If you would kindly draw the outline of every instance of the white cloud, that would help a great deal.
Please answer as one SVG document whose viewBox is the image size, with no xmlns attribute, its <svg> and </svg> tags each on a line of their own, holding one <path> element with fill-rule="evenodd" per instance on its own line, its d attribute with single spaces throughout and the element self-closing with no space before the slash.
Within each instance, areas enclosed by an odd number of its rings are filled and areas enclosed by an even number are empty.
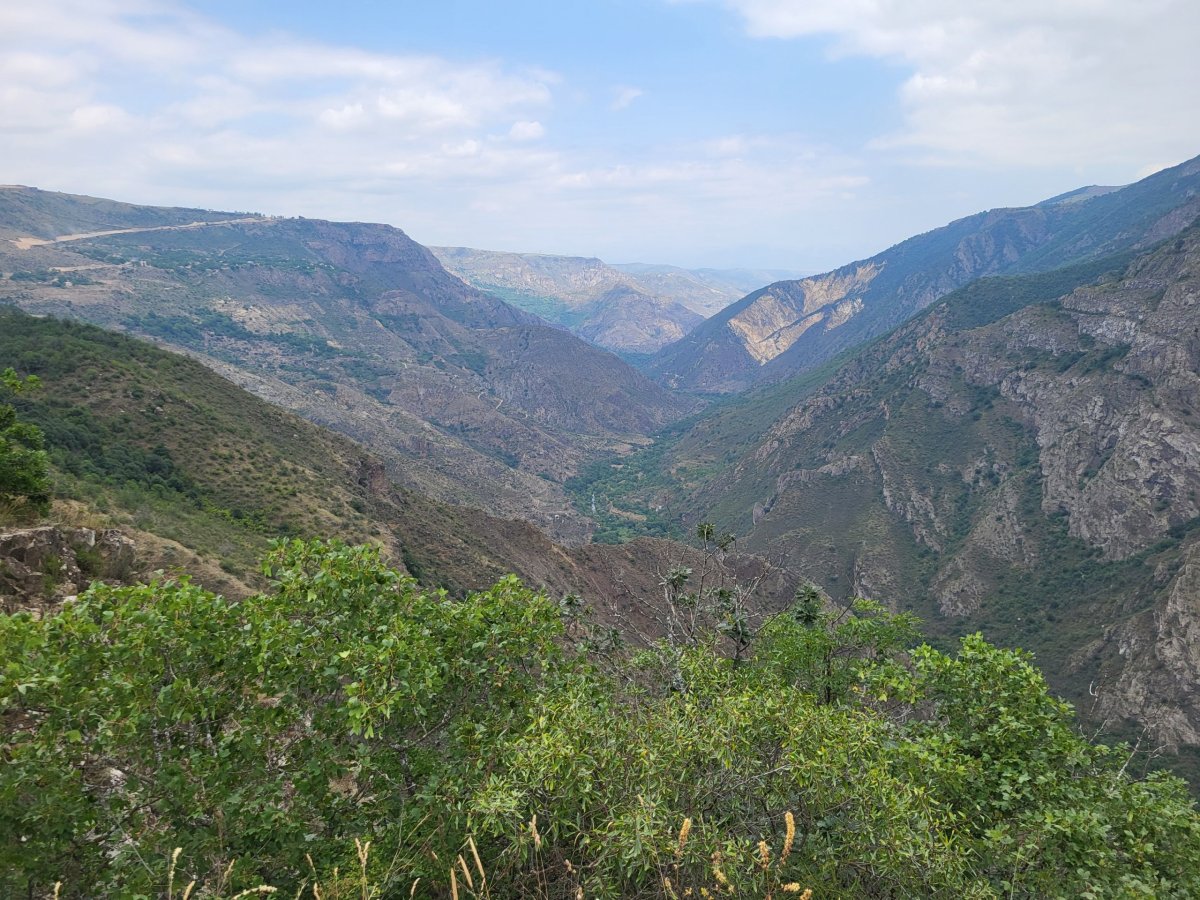
<svg viewBox="0 0 1200 900">
<path fill-rule="evenodd" d="M 518 121 L 513 124 L 508 133 L 510 138 L 515 141 L 528 141 L 540 139 L 545 135 L 545 129 L 539 121 Z"/>
<path fill-rule="evenodd" d="M 802 136 L 728 135 L 673 144 L 624 138 L 619 149 L 583 140 L 555 124 L 556 101 L 575 114 L 584 105 L 557 74 L 489 59 L 453 61 L 434 56 L 375 53 L 278 35 L 254 39 L 187 12 L 170 0 L 42 0 L 35 4 L 0 4 L 0 168 L 5 180 L 132 201 L 395 223 L 421 241 L 540 250 L 711 262 L 713 248 L 748 247 L 769 231 L 773 249 L 750 248 L 743 261 L 793 245 L 801 221 L 821 219 L 865 183 L 857 162 L 829 149 L 807 147 Z M 620 85 L 609 97 L 613 109 L 626 108 L 643 94 L 640 88 Z"/>
<path fill-rule="evenodd" d="M 71 113 L 70 124 L 79 131 L 96 131 L 117 128 L 128 125 L 132 122 L 132 117 L 123 109 L 112 104 L 99 103 L 80 106 Z"/>
<path fill-rule="evenodd" d="M 161 202 L 193 202 L 198 189 L 252 185 L 270 207 L 269 185 L 291 181 L 305 186 L 286 198 L 304 205 L 304 196 L 372 179 L 409 178 L 419 175 L 476 178 L 488 170 L 527 177 L 546 172 L 546 154 L 483 149 L 489 132 L 504 128 L 515 141 L 532 141 L 545 133 L 535 115 L 551 109 L 557 76 L 544 70 L 518 70 L 495 61 L 457 62 L 426 54 L 384 54 L 276 35 L 256 40 L 193 14 L 170 0 L 42 0 L 38 3 L 0 4 L 0 106 L 4 111 L 0 167 L 24 182 Z M 79 144 L 79 132 L 88 132 L 88 144 Z"/>
<path fill-rule="evenodd" d="M 614 111 L 622 110 L 630 106 L 635 100 L 644 95 L 644 91 L 640 88 L 629 86 L 621 86 L 615 89 L 614 98 L 611 103 L 610 108 Z"/>
<path fill-rule="evenodd" d="M 1194 47 L 1200 31 L 1200 3 L 1190 0 L 1009 0 L 1003 3 L 964 3 L 959 0 L 842 0 L 817 4 L 808 0 L 720 0 L 743 16 L 749 33 L 760 38 L 831 37 L 833 56 L 863 55 L 898 61 L 912 70 L 900 93 L 906 120 L 902 131 L 879 138 L 879 148 L 915 150 L 942 161 L 974 161 L 1004 165 L 1116 164 L 1139 168 L 1147 157 L 1181 160 L 1200 150 L 1200 117 L 1194 115 L 1200 58 Z"/>
</svg>

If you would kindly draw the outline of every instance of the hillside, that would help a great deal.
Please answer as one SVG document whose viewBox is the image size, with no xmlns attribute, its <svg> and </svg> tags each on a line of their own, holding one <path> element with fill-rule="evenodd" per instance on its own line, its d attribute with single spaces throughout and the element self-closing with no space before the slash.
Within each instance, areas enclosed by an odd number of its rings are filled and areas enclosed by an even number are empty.
<svg viewBox="0 0 1200 900">
<path fill-rule="evenodd" d="M 699 322 L 745 294 L 744 279 L 724 277 L 717 270 L 694 271 L 664 266 L 612 266 L 594 258 L 500 252 L 458 247 L 431 247 L 432 251 L 447 269 L 470 284 L 566 328 L 594 344 L 620 353 L 649 354 L 689 333 Z"/>
<path fill-rule="evenodd" d="M 983 276 L 1046 271 L 1128 249 L 1142 248 L 1183 229 L 1200 213 L 1200 157 L 1120 189 L 1082 189 L 1031 207 L 985 211 L 907 240 L 875 256 L 817 276 L 773 284 L 751 294 L 710 319 L 685 338 L 660 350 L 646 369 L 671 387 L 700 392 L 734 393 L 758 382 L 777 380 L 823 364 L 843 352 L 892 329 L 949 292 Z"/>
<path fill-rule="evenodd" d="M 1114 258 L 1045 274 L 985 279 L 952 294 L 890 335 L 828 370 L 783 382 L 704 415 L 686 433 L 588 486 L 630 510 L 660 508 L 661 521 L 702 515 L 740 531 L 748 548 L 788 561 L 838 596 L 864 593 L 918 612 L 932 634 L 949 637 L 982 629 L 989 639 L 1032 649 L 1058 689 L 1090 708 L 1089 689 L 1098 691 L 1095 714 L 1137 722 L 1170 746 L 1200 746 L 1200 711 L 1193 691 L 1200 664 L 1191 635 L 1200 598 L 1195 576 L 1200 559 L 1200 342 L 1200 228 L 1194 227 L 1146 255 Z"/>
<path fill-rule="evenodd" d="M 34 317 L 0 306 L 0 365 L 40 376 L 43 386 L 16 399 L 20 417 L 43 428 L 54 471 L 58 521 L 124 531 L 137 545 L 140 572 L 163 567 L 190 573 L 208 587 L 239 594 L 260 583 L 258 561 L 272 539 L 283 537 L 328 537 L 383 546 L 386 556 L 432 587 L 444 586 L 457 594 L 483 588 L 510 572 L 555 594 L 577 592 L 594 605 L 602 621 L 621 621 L 654 632 L 645 610 L 630 603 L 630 597 L 655 595 L 660 571 L 681 564 L 702 565 L 696 548 L 650 539 L 619 547 L 561 548 L 531 525 L 440 503 L 390 481 L 380 460 L 357 444 L 247 393 L 193 359 L 87 325 Z M 778 607 L 793 584 L 784 572 L 767 573 L 759 560 L 728 558 L 729 573 L 761 581 L 761 608 Z"/>
<path fill-rule="evenodd" d="M 558 485 L 591 457 L 644 443 L 647 433 L 675 419 L 688 407 L 614 357 L 446 274 L 430 253 L 390 226 L 255 217 L 230 220 L 217 213 L 213 224 L 190 228 L 155 228 L 42 244 L 12 238 L 0 243 L 0 297 L 34 313 L 73 317 L 146 336 L 188 351 L 257 394 L 368 444 L 398 480 L 442 500 L 533 521 L 561 538 L 585 540 L 589 525 L 572 511 Z M 31 208 L 63 225 L 39 224 L 40 235 L 101 224 L 94 213 L 107 203 L 25 189 L 0 189 L 0 225 L 13 235 L 32 219 Z M 106 224 L 125 226 L 132 222 L 193 221 L 193 212 L 118 207 L 122 214 Z"/>
</svg>

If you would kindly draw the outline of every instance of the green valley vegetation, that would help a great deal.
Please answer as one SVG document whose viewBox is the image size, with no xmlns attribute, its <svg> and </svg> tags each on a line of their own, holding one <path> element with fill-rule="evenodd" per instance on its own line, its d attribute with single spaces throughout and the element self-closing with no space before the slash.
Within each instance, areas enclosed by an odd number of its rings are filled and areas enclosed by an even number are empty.
<svg viewBox="0 0 1200 900">
<path fill-rule="evenodd" d="M 1142 777 L 1134 751 L 1091 743 L 1079 735 L 1069 706 L 1051 696 L 1028 657 L 970 636 L 951 654 L 917 643 L 915 620 L 862 600 L 838 609 L 805 588 L 790 609 L 735 641 L 692 613 L 704 600 L 685 571 L 671 573 L 663 590 L 678 617 L 698 624 L 637 652 L 596 637 L 573 602 L 558 603 L 510 578 L 463 601 L 423 589 L 366 548 L 295 540 L 277 543 L 263 563 L 270 588 L 236 603 L 182 580 L 119 588 L 99 585 L 51 616 L 0 616 L 0 892 L 7 896 L 243 896 L 270 884 L 283 896 L 632 897 L 734 896 L 895 897 L 1191 897 L 1200 893 L 1200 821 L 1183 781 L 1159 772 Z"/>
<path fill-rule="evenodd" d="M 13 406 L 8 403 L 0 403 L 0 513 L 15 514 L 44 512 L 49 506 L 50 486 L 43 434 L 36 426 L 20 421 Z M 18 395 L 38 386 L 39 382 L 36 376 L 21 377 L 10 367 L 0 372 L 0 399 L 7 395 Z"/>
</svg>

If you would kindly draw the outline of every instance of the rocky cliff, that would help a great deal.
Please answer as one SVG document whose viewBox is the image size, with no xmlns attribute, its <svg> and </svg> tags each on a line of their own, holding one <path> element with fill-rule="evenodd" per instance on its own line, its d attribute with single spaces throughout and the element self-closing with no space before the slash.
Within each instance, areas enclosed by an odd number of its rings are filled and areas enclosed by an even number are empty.
<svg viewBox="0 0 1200 900">
<path fill-rule="evenodd" d="M 689 508 L 743 524 L 749 548 L 788 560 L 840 595 L 864 593 L 914 609 L 924 616 L 933 634 L 950 636 L 982 628 L 990 638 L 1031 648 L 1060 689 L 1091 705 L 1090 686 L 1100 714 L 1145 724 L 1165 743 L 1200 744 L 1200 707 L 1197 702 L 1200 523 L 1200 228 L 1195 227 L 1095 282 L 1087 269 L 1074 270 L 1081 286 L 1055 297 L 1062 274 L 982 282 L 952 295 L 845 365 L 781 417 L 743 456 L 703 485 Z"/>
<path fill-rule="evenodd" d="M 10 614 L 24 609 L 38 615 L 81 592 L 94 580 L 109 580 L 120 583 L 133 577 L 137 569 L 133 542 L 116 529 L 98 531 L 93 529 L 43 526 L 34 528 L 0 531 L 0 610 Z"/>
</svg>

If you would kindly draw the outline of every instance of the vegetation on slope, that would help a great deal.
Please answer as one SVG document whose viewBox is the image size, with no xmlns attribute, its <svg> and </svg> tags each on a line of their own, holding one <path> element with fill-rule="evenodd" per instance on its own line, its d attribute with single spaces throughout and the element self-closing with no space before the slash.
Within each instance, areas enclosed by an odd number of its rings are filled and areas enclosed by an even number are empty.
<svg viewBox="0 0 1200 900">
<path fill-rule="evenodd" d="M 268 883 L 290 894 L 320 881 L 322 893 L 352 888 L 357 896 L 493 896 L 680 897 L 688 891 L 759 897 L 813 890 L 815 897 L 1188 897 L 1200 892 L 1200 820 L 1181 781 L 1159 774 L 1136 778 L 1129 749 L 1089 745 L 1025 656 L 968 637 L 953 656 L 913 644 L 914 622 L 868 603 L 827 613 L 811 591 L 729 653 L 729 639 L 697 628 L 636 655 L 593 639 L 574 612 L 507 579 L 463 602 L 426 592 L 363 548 L 293 541 L 280 544 L 266 561 L 270 590 L 235 603 L 182 581 L 119 589 L 98 586 L 54 616 L 0 616 L 0 755 L 0 886 L 5 894 L 46 894 L 61 880 L 60 896 L 149 896 L 171 882 L 226 896 Z M 681 572 L 667 592 L 682 618 L 696 599 Z"/>
<path fill-rule="evenodd" d="M 1056 691 L 1094 707 L 1097 721 L 1130 719 L 1133 730 L 1162 728 L 1190 704 L 1186 678 L 1175 692 L 1146 688 L 1162 708 L 1120 693 L 1145 670 L 1164 669 L 1157 645 L 1179 643 L 1156 632 L 1162 606 L 1196 554 L 1195 462 L 1153 449 L 1154 426 L 1121 424 L 1141 411 L 1179 431 L 1178 446 L 1193 447 L 1194 374 L 1186 370 L 1191 329 L 1186 297 L 1196 263 L 1196 231 L 1190 230 L 1135 259 L 1125 254 L 1048 273 L 984 279 L 952 294 L 907 324 L 820 374 L 810 374 L 745 395 L 749 403 L 721 403 L 637 455 L 594 468 L 572 486 L 585 503 L 595 492 L 605 535 L 621 539 L 645 527 L 677 527 L 705 516 L 733 529 L 750 550 L 782 558 L 835 595 L 895 597 L 925 620 L 927 637 L 943 650 L 976 629 L 1003 645 L 1034 651 Z M 1156 735 L 1170 746 L 1191 743 L 1189 726 Z M 1188 754 L 1168 763 L 1195 775 Z M 1147 460 L 1148 471 L 1133 471 L 1130 460 Z M 1128 549 L 1110 553 L 1104 536 Z M 1104 403 L 1102 413 L 1088 414 L 1089 402 Z M 1123 440 L 1147 441 L 1147 448 L 1130 448 Z"/>
<path fill-rule="evenodd" d="M 91 326 L 26 316 L 14 310 L 0 310 L 0 360 L 41 379 L 41 388 L 14 399 L 21 417 L 43 431 L 58 497 L 84 501 L 119 523 L 172 539 L 207 556 L 221 559 L 228 570 L 243 574 L 254 570 L 271 537 L 336 533 L 361 541 L 378 533 L 367 513 L 365 494 L 353 482 L 355 448 L 233 387 L 196 361 Z"/>
<path fill-rule="evenodd" d="M 0 513 L 43 512 L 48 508 L 50 492 L 47 458 L 44 449 L 44 436 L 39 429 L 17 419 L 14 407 L 7 403 L 0 403 Z M 21 378 L 11 367 L 0 372 L 0 397 L 19 394 L 37 387 L 39 383 L 35 375 Z"/>
</svg>

